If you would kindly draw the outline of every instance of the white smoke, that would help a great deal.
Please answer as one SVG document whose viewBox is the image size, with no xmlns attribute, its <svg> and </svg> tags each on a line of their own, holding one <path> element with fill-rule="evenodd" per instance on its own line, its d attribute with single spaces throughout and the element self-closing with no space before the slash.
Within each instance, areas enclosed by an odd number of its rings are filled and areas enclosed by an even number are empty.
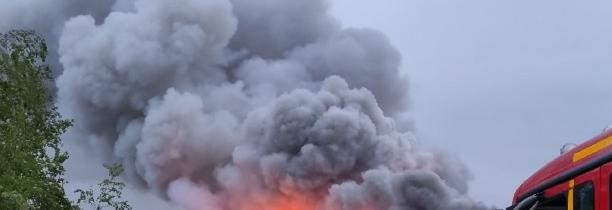
<svg viewBox="0 0 612 210">
<path fill-rule="evenodd" d="M 220 203 L 217 197 L 208 191 L 206 186 L 198 186 L 194 183 L 187 179 L 184 178 L 173 181 L 170 185 L 168 191 L 168 195 L 171 200 L 181 205 L 183 208 L 191 210 L 221 210 Z"/>
<path fill-rule="evenodd" d="M 3 11 L 33 5 L 44 14 L 59 14 L 53 18 L 44 18 L 35 13 L 0 13 L 0 18 L 7 18 L 0 28 L 26 27 L 41 30 L 51 43 L 55 43 L 63 71 L 57 79 L 58 105 L 64 114 L 75 120 L 75 133 L 86 139 L 109 160 L 122 162 L 126 170 L 127 178 L 188 209 L 205 210 L 284 209 L 288 206 L 303 206 L 299 210 L 332 209 L 355 210 L 418 209 L 422 210 L 485 209 L 483 205 L 466 197 L 469 174 L 463 165 L 442 152 L 420 149 L 410 130 L 396 124 L 408 110 L 408 82 L 400 73 L 400 55 L 383 34 L 373 30 L 343 28 L 339 22 L 329 15 L 329 2 L 324 0 L 173 0 L 124 0 L 95 3 L 68 0 L 50 5 L 14 0 Z"/>
</svg>

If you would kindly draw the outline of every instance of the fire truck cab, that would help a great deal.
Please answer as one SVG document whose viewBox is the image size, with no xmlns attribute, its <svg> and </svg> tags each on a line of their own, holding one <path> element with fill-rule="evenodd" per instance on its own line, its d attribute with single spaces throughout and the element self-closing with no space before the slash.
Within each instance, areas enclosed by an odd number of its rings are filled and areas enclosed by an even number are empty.
<svg viewBox="0 0 612 210">
<path fill-rule="evenodd" d="M 612 130 L 607 130 L 601 134 L 585 142 L 562 154 L 537 171 L 520 185 L 516 191 L 513 198 L 512 205 L 505 210 L 611 210 L 612 188 Z"/>
</svg>

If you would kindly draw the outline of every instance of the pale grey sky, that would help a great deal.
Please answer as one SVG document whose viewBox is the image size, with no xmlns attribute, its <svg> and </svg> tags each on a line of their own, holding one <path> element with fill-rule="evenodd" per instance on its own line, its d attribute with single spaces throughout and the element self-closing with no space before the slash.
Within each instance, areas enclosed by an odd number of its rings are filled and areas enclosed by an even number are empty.
<svg viewBox="0 0 612 210">
<path fill-rule="evenodd" d="M 502 207 L 509 205 L 516 186 L 535 170 L 556 156 L 562 144 L 569 142 L 581 142 L 597 134 L 612 121 L 612 23 L 612 2 L 603 0 L 581 1 L 559 0 L 504 0 L 500 1 L 482 0 L 335 0 L 333 11 L 346 26 L 375 28 L 385 32 L 402 53 L 404 58 L 404 69 L 410 74 L 413 106 L 419 137 L 424 144 L 442 148 L 460 156 L 471 170 L 475 178 L 471 186 L 471 193 L 475 199 Z"/>
</svg>

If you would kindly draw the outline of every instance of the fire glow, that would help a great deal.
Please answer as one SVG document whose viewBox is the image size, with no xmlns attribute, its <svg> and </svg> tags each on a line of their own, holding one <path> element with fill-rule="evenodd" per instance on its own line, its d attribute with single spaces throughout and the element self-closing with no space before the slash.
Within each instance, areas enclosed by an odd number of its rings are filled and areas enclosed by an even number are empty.
<svg viewBox="0 0 612 210">
<path fill-rule="evenodd" d="M 300 197 L 295 197 L 277 196 L 279 197 L 271 198 L 267 199 L 268 201 L 264 203 L 256 202 L 249 202 L 238 210 L 252 210 L 256 209 L 265 210 L 317 210 L 321 209 L 321 204 L 318 202 L 313 200 Z"/>
<path fill-rule="evenodd" d="M 309 197 L 291 196 L 293 197 L 284 196 L 278 195 L 280 196 L 265 199 L 265 201 L 255 202 L 247 202 L 240 207 L 234 210 L 339 210 L 344 208 L 337 206 L 325 201 L 324 196 L 317 199 L 307 198 Z M 363 206 L 351 208 L 351 210 L 385 210 L 383 209 L 377 209 L 373 207 L 369 207 L 368 205 L 361 205 Z"/>
</svg>

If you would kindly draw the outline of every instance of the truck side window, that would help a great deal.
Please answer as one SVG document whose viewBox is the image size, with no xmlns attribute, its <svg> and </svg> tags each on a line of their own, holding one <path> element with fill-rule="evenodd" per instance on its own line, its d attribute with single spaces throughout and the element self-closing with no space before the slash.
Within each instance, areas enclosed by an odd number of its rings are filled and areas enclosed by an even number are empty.
<svg viewBox="0 0 612 210">
<path fill-rule="evenodd" d="M 567 210 L 567 193 L 563 193 L 546 199 L 540 202 L 540 203 L 536 209 L 537 210 Z"/>
<path fill-rule="evenodd" d="M 589 182 L 575 187 L 574 194 L 574 210 L 594 210 L 594 188 L 592 182 Z"/>
</svg>

